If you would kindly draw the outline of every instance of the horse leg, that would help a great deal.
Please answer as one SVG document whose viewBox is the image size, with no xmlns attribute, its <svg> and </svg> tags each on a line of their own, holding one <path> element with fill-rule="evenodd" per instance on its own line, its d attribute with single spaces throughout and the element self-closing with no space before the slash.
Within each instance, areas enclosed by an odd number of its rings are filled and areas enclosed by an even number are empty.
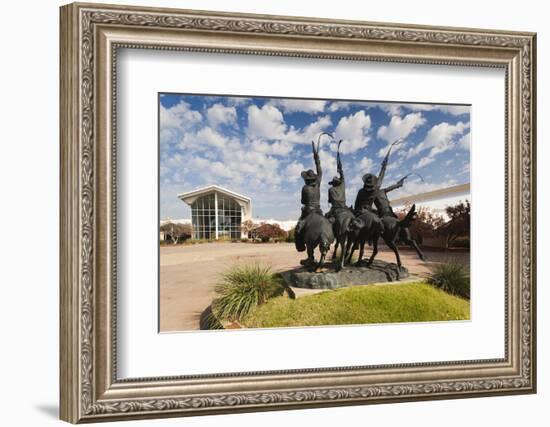
<svg viewBox="0 0 550 427">
<path fill-rule="evenodd" d="M 360 266 L 361 264 L 364 251 L 365 242 L 363 239 L 360 243 L 360 249 L 359 253 L 358 260 L 355 264 L 356 266 Z"/>
<path fill-rule="evenodd" d="M 306 261 L 305 265 L 311 268 L 315 266 L 314 252 L 315 246 L 311 244 L 307 244 L 307 253 L 308 257 Z"/>
<path fill-rule="evenodd" d="M 347 253 L 347 257 L 346 262 L 348 265 L 352 262 L 351 261 L 354 251 L 358 248 L 358 244 L 357 240 L 348 239 L 348 247 L 346 251 Z"/>
<path fill-rule="evenodd" d="M 407 244 L 415 250 L 420 260 L 424 261 L 426 260 L 424 255 L 422 251 L 420 249 L 417 243 L 414 239 L 408 239 L 410 240 L 405 240 L 406 245 Z"/>
<path fill-rule="evenodd" d="M 372 265 L 373 261 L 378 252 L 378 237 L 377 237 L 373 239 L 373 248 L 372 253 L 367 263 L 368 266 Z"/>
<path fill-rule="evenodd" d="M 342 249 L 341 248 L 342 253 L 342 257 L 340 259 L 340 270 L 343 268 L 346 262 L 346 250 L 347 246 L 346 237 L 348 237 L 344 234 L 343 238 L 342 236 L 342 241 L 340 245 Z"/>
<path fill-rule="evenodd" d="M 409 230 L 406 228 L 402 230 L 402 234 L 401 236 L 403 241 L 408 245 L 415 250 L 419 258 L 423 261 L 425 261 L 425 257 L 421 250 L 420 249 L 417 243 L 411 236 Z"/>
<path fill-rule="evenodd" d="M 402 266 L 400 257 L 398 249 L 394 242 L 395 241 L 386 241 L 386 243 L 390 249 L 392 249 L 395 254 L 397 262 L 397 264 L 400 268 Z"/>
<path fill-rule="evenodd" d="M 337 257 L 337 250 L 339 242 L 339 240 L 336 240 L 336 241 L 333 254 L 332 257 L 333 262 Z"/>
<path fill-rule="evenodd" d="M 339 261 L 339 263 L 336 269 L 338 271 L 339 271 L 343 268 L 345 264 L 346 252 L 346 236 L 345 234 L 337 241 L 337 243 L 339 242 L 340 243 L 341 251 L 341 257 Z"/>
<path fill-rule="evenodd" d="M 320 271 L 324 265 L 325 260 L 326 256 L 330 249 L 330 245 L 324 242 L 322 242 L 319 246 L 319 247 L 321 254 L 319 263 L 316 268 L 316 272 Z"/>
</svg>

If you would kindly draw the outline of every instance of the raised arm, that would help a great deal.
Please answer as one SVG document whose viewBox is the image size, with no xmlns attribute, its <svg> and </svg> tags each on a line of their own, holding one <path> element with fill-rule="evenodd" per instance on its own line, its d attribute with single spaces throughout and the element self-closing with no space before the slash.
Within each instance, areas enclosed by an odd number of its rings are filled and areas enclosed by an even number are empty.
<svg viewBox="0 0 550 427">
<path fill-rule="evenodd" d="M 391 146 L 387 153 L 382 162 L 380 171 L 378 175 L 377 184 L 378 188 L 382 188 L 381 187 L 383 181 L 387 166 L 389 158 L 389 156 L 391 152 Z"/>
<path fill-rule="evenodd" d="M 399 188 L 402 187 L 405 179 L 405 178 L 406 177 L 402 178 L 394 184 L 387 187 L 382 190 L 382 191 L 389 192 Z"/>
<path fill-rule="evenodd" d="M 345 181 L 344 176 L 342 164 L 339 150 L 342 140 L 340 140 L 338 144 L 337 159 L 337 171 L 339 174 L 342 181 L 343 182 Z"/>
<path fill-rule="evenodd" d="M 321 164 L 319 156 L 318 149 L 317 150 L 313 141 L 312 142 L 312 148 L 315 165 L 316 166 L 317 180 L 318 183 L 321 183 L 322 179 L 322 171 Z"/>
<path fill-rule="evenodd" d="M 377 182 L 378 188 L 381 188 L 390 155 L 393 147 L 396 145 L 402 144 L 405 141 L 401 138 L 395 140 L 390 146 L 387 153 L 382 162 L 380 171 L 379 173 Z M 399 187 L 394 187 L 397 188 Z"/>
</svg>

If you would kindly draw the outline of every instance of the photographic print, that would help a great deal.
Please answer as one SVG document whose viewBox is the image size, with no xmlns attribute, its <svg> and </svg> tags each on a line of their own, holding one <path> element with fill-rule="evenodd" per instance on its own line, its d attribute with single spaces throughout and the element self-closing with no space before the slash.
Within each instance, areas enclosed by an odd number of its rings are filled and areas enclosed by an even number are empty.
<svg viewBox="0 0 550 427">
<path fill-rule="evenodd" d="M 536 393 L 536 34 L 530 32 L 460 28 L 141 7 L 76 3 L 60 8 L 60 361 L 60 419 L 76 423 L 504 395 Z"/>
<path fill-rule="evenodd" d="M 322 326 L 468 320 L 470 316 L 470 105 L 445 104 L 162 93 L 159 94 L 159 328 L 161 332 L 258 328 Z"/>
</svg>

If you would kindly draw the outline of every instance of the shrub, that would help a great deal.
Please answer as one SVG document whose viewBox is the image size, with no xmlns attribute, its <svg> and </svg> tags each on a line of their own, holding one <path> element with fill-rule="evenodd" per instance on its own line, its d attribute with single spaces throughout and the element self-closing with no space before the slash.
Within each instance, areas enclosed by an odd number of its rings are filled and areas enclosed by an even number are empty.
<svg viewBox="0 0 550 427">
<path fill-rule="evenodd" d="M 261 225 L 254 229 L 255 236 L 265 243 L 271 240 L 280 239 L 286 239 L 287 235 L 286 231 L 282 229 L 278 224 L 266 224 Z"/>
<path fill-rule="evenodd" d="M 466 237 L 461 238 L 460 236 L 459 238 L 458 238 L 451 242 L 451 247 L 458 248 L 462 248 L 469 249 L 470 247 L 470 239 Z"/>
<path fill-rule="evenodd" d="M 219 319 L 228 320 L 239 320 L 250 312 L 253 308 L 266 302 L 268 299 L 282 294 L 284 290 L 282 283 L 271 271 L 271 267 L 257 264 L 232 267 L 223 275 L 222 282 L 216 286 L 215 291 L 217 295 L 212 304 L 213 311 Z"/>
<path fill-rule="evenodd" d="M 451 294 L 461 296 L 468 299 L 470 298 L 470 280 L 468 268 L 462 264 L 454 260 L 451 260 L 446 262 L 432 265 L 430 268 L 430 273 L 428 273 L 426 278 L 428 283 L 445 291 Z"/>
</svg>

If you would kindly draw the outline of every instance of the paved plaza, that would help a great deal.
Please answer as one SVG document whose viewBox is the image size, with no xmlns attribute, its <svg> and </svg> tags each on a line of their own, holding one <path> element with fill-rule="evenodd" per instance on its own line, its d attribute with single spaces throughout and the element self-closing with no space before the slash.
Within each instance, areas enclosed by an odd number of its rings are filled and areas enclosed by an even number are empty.
<svg viewBox="0 0 550 427">
<path fill-rule="evenodd" d="M 299 266 L 299 260 L 305 257 L 305 253 L 298 253 L 292 243 L 268 243 L 264 244 L 244 243 L 212 242 L 192 245 L 164 246 L 160 247 L 160 328 L 161 332 L 192 330 L 199 330 L 200 315 L 210 304 L 214 296 L 214 287 L 220 280 L 221 274 L 235 264 L 249 264 L 253 263 L 270 264 L 274 271 L 283 271 Z M 454 253 L 425 251 L 428 260 L 428 264 L 420 261 L 412 251 L 401 249 L 402 262 L 413 276 L 428 272 L 428 268 L 429 262 L 436 262 L 451 258 L 457 258 L 465 263 L 469 263 L 469 253 L 465 252 Z M 383 246 L 376 258 L 395 263 L 394 254 Z M 370 249 L 365 249 L 365 257 L 370 256 Z"/>
</svg>

